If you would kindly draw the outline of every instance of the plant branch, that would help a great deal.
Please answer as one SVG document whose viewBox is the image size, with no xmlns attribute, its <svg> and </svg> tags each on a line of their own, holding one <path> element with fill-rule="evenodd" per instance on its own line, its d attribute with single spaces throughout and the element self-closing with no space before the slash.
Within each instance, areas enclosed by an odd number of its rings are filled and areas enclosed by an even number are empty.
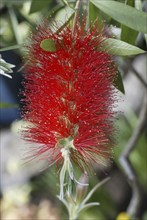
<svg viewBox="0 0 147 220">
<path fill-rule="evenodd" d="M 140 74 L 138 72 L 133 66 L 131 62 L 130 61 L 126 62 L 128 63 L 130 70 L 134 71 L 133 72 L 143 85 L 147 88 L 147 84 Z"/>
<path fill-rule="evenodd" d="M 75 13 L 73 23 L 72 34 L 74 35 L 76 27 L 77 21 L 78 23 L 78 11 L 80 7 L 81 0 L 77 0 L 77 2 L 75 8 Z"/>
<path fill-rule="evenodd" d="M 127 176 L 129 181 L 132 188 L 132 197 L 129 205 L 127 211 L 127 213 L 133 217 L 133 218 L 137 217 L 137 214 L 140 207 L 141 195 L 140 185 L 139 184 L 136 177 L 135 171 L 131 163 L 129 158 L 131 153 L 134 149 L 140 136 L 141 135 L 146 123 L 147 106 L 147 102 L 146 93 L 143 101 L 142 108 L 140 112 L 138 122 L 136 127 L 125 149 L 120 157 L 120 162 L 123 168 L 125 173 Z"/>
</svg>

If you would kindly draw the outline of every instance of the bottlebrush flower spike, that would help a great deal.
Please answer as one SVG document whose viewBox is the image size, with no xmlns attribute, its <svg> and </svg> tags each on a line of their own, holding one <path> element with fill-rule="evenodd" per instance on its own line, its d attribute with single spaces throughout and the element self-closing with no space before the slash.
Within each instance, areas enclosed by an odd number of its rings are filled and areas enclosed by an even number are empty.
<svg viewBox="0 0 147 220">
<path fill-rule="evenodd" d="M 51 28 L 44 24 L 38 27 L 36 32 L 32 35 L 31 43 L 28 47 L 28 52 L 25 79 L 26 77 L 25 88 L 25 96 L 24 100 L 26 104 L 24 109 L 23 118 L 32 124 L 24 133 L 25 139 L 40 144 L 30 150 L 32 158 L 37 157 L 48 160 L 50 164 L 56 161 L 63 163 L 63 161 L 67 155 L 73 163 L 77 164 L 84 170 L 95 163 L 103 163 L 103 158 L 110 158 L 112 145 L 111 138 L 113 130 L 113 105 L 115 102 L 115 90 L 112 84 L 116 75 L 116 68 L 110 54 L 101 50 L 104 45 L 104 37 L 103 33 L 98 33 L 96 26 L 85 31 L 83 25 L 77 24 L 73 35 L 71 28 L 66 27 L 58 33 L 54 33 Z M 40 44 L 45 39 L 50 39 L 56 46 L 53 51 L 49 52 L 41 48 Z"/>
</svg>

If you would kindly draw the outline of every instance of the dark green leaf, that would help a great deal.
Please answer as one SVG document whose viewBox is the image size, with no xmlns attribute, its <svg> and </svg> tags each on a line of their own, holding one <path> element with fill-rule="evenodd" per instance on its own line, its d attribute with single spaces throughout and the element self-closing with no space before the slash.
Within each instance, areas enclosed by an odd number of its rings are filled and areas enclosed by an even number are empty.
<svg viewBox="0 0 147 220">
<path fill-rule="evenodd" d="M 13 5 L 11 4 L 16 5 L 20 5 L 27 1 L 28 0 L 18 0 L 20 1 L 16 0 L 10 0 L 12 1 L 8 0 L 1 0 L 1 3 L 4 4 L 9 4 Z"/>
<path fill-rule="evenodd" d="M 98 0 L 90 0 L 94 5 L 117 21 L 135 30 L 145 33 L 147 33 L 147 24 L 146 26 L 147 18 L 147 14 L 132 7 L 116 1 L 112 1 L 104 0 L 100 1 Z"/>
<path fill-rule="evenodd" d="M 136 38 L 138 34 L 138 32 L 124 25 L 122 25 L 121 32 L 121 40 L 133 45 L 135 44 Z"/>
<path fill-rule="evenodd" d="M 121 75 L 119 69 L 115 78 L 114 83 L 113 83 L 116 88 L 120 91 L 125 94 L 124 86 L 123 83 Z"/>
<path fill-rule="evenodd" d="M 111 38 L 106 38 L 108 39 L 105 39 L 106 44 L 103 50 L 107 50 L 108 52 L 109 53 L 113 55 L 124 56 L 128 56 L 140 54 L 147 52 L 135 46 L 129 44 L 123 41 Z"/>
<path fill-rule="evenodd" d="M 16 104 L 6 103 L 4 102 L 0 102 L 0 108 L 17 108 L 19 106 Z"/>
<path fill-rule="evenodd" d="M 56 48 L 55 43 L 53 39 L 45 39 L 41 41 L 40 47 L 44 50 L 50 52 L 55 52 L 56 50 Z"/>
<path fill-rule="evenodd" d="M 138 34 L 139 33 L 131 28 L 127 27 L 127 26 L 122 24 L 121 27 L 121 40 L 133 45 L 135 44 L 135 41 Z M 131 6 L 134 7 L 135 7 L 135 3 L 134 0 L 127 0 L 126 3 L 126 4 Z"/>
<path fill-rule="evenodd" d="M 121 25 L 121 40 L 133 45 L 135 44 L 135 41 L 138 34 L 138 32 L 124 25 Z M 135 7 L 135 3 L 134 0 L 127 0 L 127 5 L 134 7 Z"/>
<path fill-rule="evenodd" d="M 126 4 L 132 7 L 135 7 L 135 4 L 134 0 L 126 0 Z"/>
<path fill-rule="evenodd" d="M 90 2 L 89 5 L 89 23 L 91 24 L 96 21 L 97 18 L 98 30 L 101 31 L 103 27 L 103 22 L 101 16 L 99 12 L 99 10 L 95 5 Z"/>
<path fill-rule="evenodd" d="M 30 14 L 33 13 L 37 12 L 48 6 L 50 2 L 50 0 L 32 0 L 31 6 L 30 9 L 30 13 L 29 11 Z"/>
</svg>

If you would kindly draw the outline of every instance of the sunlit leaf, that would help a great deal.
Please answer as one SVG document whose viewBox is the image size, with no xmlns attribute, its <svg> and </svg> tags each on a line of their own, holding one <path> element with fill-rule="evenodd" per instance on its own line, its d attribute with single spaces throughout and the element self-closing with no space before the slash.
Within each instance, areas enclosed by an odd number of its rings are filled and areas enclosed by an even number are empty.
<svg viewBox="0 0 147 220">
<path fill-rule="evenodd" d="M 106 40 L 105 38 L 106 46 L 104 49 L 104 50 L 107 49 L 109 53 L 113 55 L 124 56 L 128 56 L 140 54 L 145 53 L 145 51 L 137 47 L 120 40 L 111 38 L 107 38 Z"/>
<path fill-rule="evenodd" d="M 53 39 L 45 39 L 41 41 L 40 47 L 44 50 L 50 52 L 55 52 L 56 50 L 56 48 L 55 43 Z"/>
<path fill-rule="evenodd" d="M 64 7 L 66 8 L 61 9 L 57 14 L 55 18 L 56 18 L 57 22 L 58 20 L 60 24 L 60 21 L 64 21 L 65 22 L 61 22 L 61 24 L 59 28 L 54 31 L 57 33 L 58 33 L 66 26 L 68 25 L 66 24 L 69 24 L 74 15 L 75 11 L 73 9 L 69 7 Z"/>
<path fill-rule="evenodd" d="M 147 33 L 147 27 L 146 23 L 147 19 L 147 14 L 132 7 L 116 1 L 111 1 L 105 0 L 101 1 L 97 0 L 90 0 L 94 5 L 117 21 L 135 30 L 145 33 Z"/>
<path fill-rule="evenodd" d="M 68 1 L 66 0 L 62 0 L 62 2 L 67 6 L 72 8 L 74 7 L 71 7 Z"/>
<path fill-rule="evenodd" d="M 55 19 L 59 21 L 64 21 L 64 22 L 68 21 L 71 16 L 73 15 L 75 11 L 70 7 L 65 7 L 59 11 L 56 15 Z"/>
<path fill-rule="evenodd" d="M 140 0 L 135 0 L 135 8 L 139 10 L 142 10 L 142 1 Z"/>
</svg>

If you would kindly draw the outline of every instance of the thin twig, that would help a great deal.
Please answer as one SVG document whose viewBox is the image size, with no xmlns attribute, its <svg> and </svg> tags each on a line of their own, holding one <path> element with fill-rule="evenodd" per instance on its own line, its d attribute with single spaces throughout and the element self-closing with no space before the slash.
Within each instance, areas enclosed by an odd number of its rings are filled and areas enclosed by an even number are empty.
<svg viewBox="0 0 147 220">
<path fill-rule="evenodd" d="M 147 84 L 144 80 L 136 70 L 132 65 L 131 68 L 131 69 L 133 72 L 144 86 L 147 88 Z"/>
<path fill-rule="evenodd" d="M 141 195 L 140 191 L 140 186 L 137 180 L 136 176 L 135 171 L 129 159 L 129 156 L 136 146 L 138 140 L 140 136 L 141 135 L 146 123 L 147 105 L 147 98 L 145 93 L 145 95 L 141 111 L 139 115 L 139 117 L 137 125 L 127 145 L 120 158 L 120 162 L 124 170 L 124 171 L 127 176 L 129 181 L 132 188 L 132 197 L 129 206 L 128 205 L 127 213 L 133 217 L 133 218 L 137 217 L 137 213 L 138 213 L 140 207 Z"/>
<path fill-rule="evenodd" d="M 132 62 L 128 61 L 127 63 L 128 63 L 130 70 L 134 71 L 133 72 L 143 85 L 147 88 L 147 83 L 145 81 L 135 68 L 133 67 Z"/>
<path fill-rule="evenodd" d="M 73 22 L 72 35 L 74 35 L 76 27 L 78 20 L 78 13 L 80 6 L 81 0 L 77 0 L 77 2 L 75 8 L 75 13 Z"/>
</svg>

